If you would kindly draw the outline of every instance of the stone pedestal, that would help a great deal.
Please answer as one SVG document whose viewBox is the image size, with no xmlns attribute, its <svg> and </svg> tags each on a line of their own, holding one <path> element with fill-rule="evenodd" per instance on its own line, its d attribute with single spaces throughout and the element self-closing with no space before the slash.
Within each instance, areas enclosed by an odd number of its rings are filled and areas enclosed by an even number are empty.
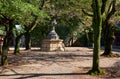
<svg viewBox="0 0 120 79">
<path fill-rule="evenodd" d="M 63 45 L 63 40 L 57 39 L 59 40 L 51 39 L 53 40 L 46 39 L 44 40 L 43 40 L 41 48 L 42 51 L 65 51 L 64 44 Z"/>
<path fill-rule="evenodd" d="M 46 39 L 45 38 L 42 42 L 41 50 L 44 51 L 65 51 L 65 46 L 64 48 L 63 40 L 59 39 L 59 37 L 57 33 L 55 32 L 55 28 L 54 26 L 47 36 Z"/>
</svg>

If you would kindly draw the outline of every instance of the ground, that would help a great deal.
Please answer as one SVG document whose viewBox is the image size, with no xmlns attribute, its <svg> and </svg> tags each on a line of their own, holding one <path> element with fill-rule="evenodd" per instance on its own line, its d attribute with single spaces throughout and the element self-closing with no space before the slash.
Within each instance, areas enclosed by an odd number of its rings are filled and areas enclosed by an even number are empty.
<svg viewBox="0 0 120 79">
<path fill-rule="evenodd" d="M 66 47 L 66 48 L 65 52 L 43 52 L 38 48 L 32 48 L 32 50 L 26 51 L 22 49 L 21 50 L 21 54 L 17 56 L 13 55 L 12 52 L 13 52 L 12 49 L 10 49 L 9 54 L 9 64 L 8 66 L 0 67 L 0 79 L 120 79 L 120 57 L 101 57 L 100 60 L 100 67 L 104 69 L 106 72 L 106 74 L 104 75 L 95 76 L 91 76 L 85 73 L 87 72 L 91 69 L 92 65 L 92 54 L 93 49 L 92 48 L 76 47 Z M 114 53 L 116 53 L 120 54 L 120 50 L 119 49 L 117 50 L 113 50 Z M 103 51 L 101 49 L 101 55 Z"/>
</svg>

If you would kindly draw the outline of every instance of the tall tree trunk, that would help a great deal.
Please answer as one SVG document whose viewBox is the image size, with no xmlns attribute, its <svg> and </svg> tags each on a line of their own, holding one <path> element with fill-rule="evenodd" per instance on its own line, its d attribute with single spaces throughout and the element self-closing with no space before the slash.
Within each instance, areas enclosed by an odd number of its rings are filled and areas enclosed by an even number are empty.
<svg viewBox="0 0 120 79">
<path fill-rule="evenodd" d="M 19 54 L 20 52 L 19 47 L 20 49 L 20 40 L 21 36 L 17 36 L 15 40 L 15 47 L 14 54 Z"/>
<path fill-rule="evenodd" d="M 92 69 L 87 73 L 92 74 L 102 74 L 103 73 L 101 69 L 100 68 L 99 64 L 100 54 L 100 46 L 101 36 L 102 22 L 101 14 L 100 9 L 100 4 L 99 0 L 92 0 L 93 5 L 92 3 L 93 13 L 93 25 L 94 39 L 94 43 L 93 56 L 93 62 L 92 66 L 93 64 Z"/>
<path fill-rule="evenodd" d="M 99 73 L 100 71 L 99 63 L 100 55 L 100 42 L 101 34 L 101 30 L 100 26 L 101 28 L 100 24 L 98 28 L 97 24 L 95 27 L 94 25 L 94 43 L 93 56 L 93 63 L 92 70 Z"/>
<path fill-rule="evenodd" d="M 25 34 L 25 44 L 26 50 L 32 49 L 31 48 L 31 39 L 30 34 L 31 33 L 27 32 Z"/>
<path fill-rule="evenodd" d="M 4 40 L 2 49 L 1 60 L 1 65 L 7 65 L 8 63 L 8 62 L 7 56 L 9 47 L 11 44 L 12 40 L 13 36 L 12 38 L 13 34 L 12 36 L 13 32 L 12 34 L 13 27 L 13 23 L 12 25 L 13 20 L 9 20 L 9 27 L 6 27 L 6 32 L 7 32 L 5 37 Z"/>
<path fill-rule="evenodd" d="M 2 50 L 1 59 L 1 65 L 7 65 L 8 63 L 7 55 L 8 53 L 9 47 L 11 43 L 12 40 L 10 39 L 12 39 L 11 36 L 12 33 L 9 31 L 6 35 L 4 39 Z"/>
<path fill-rule="evenodd" d="M 7 39 L 5 36 L 2 48 L 1 61 L 1 65 L 4 66 L 2 65 L 7 65 L 8 64 L 8 60 L 7 56 L 8 52 L 8 46 L 6 42 L 6 38 Z"/>
</svg>

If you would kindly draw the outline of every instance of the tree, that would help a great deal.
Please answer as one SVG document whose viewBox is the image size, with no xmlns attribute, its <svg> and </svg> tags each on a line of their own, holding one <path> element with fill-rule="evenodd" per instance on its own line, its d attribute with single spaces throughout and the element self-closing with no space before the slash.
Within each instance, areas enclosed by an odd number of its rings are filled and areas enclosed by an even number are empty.
<svg viewBox="0 0 120 79">
<path fill-rule="evenodd" d="M 25 1 L 28 3 L 33 5 L 37 7 L 39 9 L 36 11 L 39 11 L 37 15 L 34 14 L 30 15 L 34 17 L 34 20 L 31 22 L 29 24 L 28 21 L 24 21 L 28 23 L 26 23 L 24 24 L 25 28 L 26 31 L 24 35 L 25 35 L 25 42 L 26 50 L 29 50 L 31 47 L 31 43 L 30 32 L 37 26 L 38 22 L 42 21 L 44 17 L 45 18 L 49 18 L 49 17 L 45 11 L 44 13 L 43 6 L 44 6 L 46 1 L 45 0 L 31 1 L 27 0 L 29 1 Z M 40 12 L 41 10 L 41 14 Z"/>
<path fill-rule="evenodd" d="M 105 15 L 106 16 L 106 18 L 103 18 L 103 20 L 104 22 L 103 22 L 103 39 L 104 39 L 104 46 L 105 46 L 105 50 L 104 50 L 104 53 L 102 55 L 104 56 L 112 56 L 113 54 L 112 54 L 112 44 L 113 44 L 115 37 L 114 33 L 115 31 L 114 31 L 114 28 L 115 28 L 115 23 L 110 22 L 110 21 L 113 17 L 112 16 L 115 15 L 116 12 L 118 11 L 116 10 L 116 5 L 117 3 L 116 0 L 112 0 L 111 3 L 109 4 L 108 11 L 107 11 L 107 14 Z M 106 5 L 107 0 L 104 5 Z M 115 17 L 115 16 L 114 16 Z M 114 22 L 115 22 L 115 21 Z"/>
<path fill-rule="evenodd" d="M 28 25 L 25 24 L 24 27 L 25 25 L 25 29 L 26 31 L 24 35 L 25 35 L 25 42 L 26 50 L 32 49 L 31 48 L 31 42 L 30 33 L 36 26 L 39 21 L 38 20 L 38 16 L 36 16 L 34 20 L 33 22 L 32 20 L 32 23 Z"/>
<path fill-rule="evenodd" d="M 99 74 L 101 73 L 99 67 L 99 54 L 100 44 L 100 40 L 101 36 L 100 38 L 99 35 L 101 35 L 101 29 L 103 33 L 102 34 L 104 38 L 105 51 L 103 55 L 110 55 L 112 47 L 112 44 L 114 40 L 114 33 L 113 29 L 114 31 L 114 27 L 110 22 L 110 20 L 114 14 L 116 10 L 115 9 L 116 0 L 110 0 L 112 1 L 104 0 L 99 1 L 97 0 L 92 0 L 92 7 L 93 11 L 92 9 L 93 15 L 92 13 L 88 13 L 83 10 L 83 12 L 89 16 L 92 16 L 93 20 L 92 25 L 94 33 L 94 47 L 93 54 L 94 52 L 93 57 L 93 65 L 92 70 L 89 71 L 89 73 L 94 73 L 94 71 L 97 75 L 97 73 Z M 98 41 L 95 43 L 95 42 L 97 39 Z M 96 37 L 97 35 L 98 34 L 98 38 Z M 97 42 L 99 42 L 98 44 L 97 46 Z M 95 21 L 96 20 L 98 21 Z"/>
<path fill-rule="evenodd" d="M 15 17 L 18 17 L 19 12 L 18 14 L 18 12 L 14 12 L 14 11 L 16 8 L 14 3 L 17 1 L 13 2 L 13 1 L 2 0 L 1 2 L 0 0 L 0 7 L 1 5 L 0 10 L 0 16 L 1 20 L 0 23 L 1 21 L 0 25 L 1 23 L 4 27 L 5 25 L 5 30 L 6 34 L 4 40 L 2 49 L 1 64 L 2 65 L 7 65 L 8 61 L 7 63 L 7 56 L 9 45 L 11 44 L 12 34 L 13 36 L 12 30 L 14 27 Z"/>
<path fill-rule="evenodd" d="M 41 14 L 45 14 L 41 11 L 39 11 L 37 7 L 35 7 L 31 4 L 23 2 L 20 0 L 9 0 L 11 1 L 7 0 L 3 0 L 1 1 L 0 2 L 0 19 L 1 17 L 0 21 L 1 19 L 0 23 L 1 21 L 0 25 L 1 24 L 5 26 L 6 35 L 4 39 L 2 50 L 1 65 L 6 65 L 8 63 L 7 60 L 7 55 L 9 46 L 11 42 L 11 40 L 13 36 L 12 37 L 13 33 L 13 28 L 14 28 L 16 23 L 20 23 L 22 26 L 25 22 L 24 21 L 26 18 L 28 22 L 29 21 L 30 24 L 34 19 L 31 15 L 33 14 L 35 15 L 39 14 L 40 16 L 45 17 Z M 16 40 L 18 39 L 17 37 Z M 29 14 L 29 18 L 28 16 Z"/>
<path fill-rule="evenodd" d="M 20 39 L 22 36 L 23 34 L 24 36 L 25 31 L 23 27 L 20 25 L 14 25 L 17 26 L 13 29 L 15 40 L 15 45 L 14 54 L 19 54 L 20 52 L 19 47 L 20 49 Z"/>
<path fill-rule="evenodd" d="M 48 16 L 44 11 L 40 10 L 40 7 L 42 8 L 44 4 L 43 2 L 40 6 L 39 4 L 38 3 L 35 5 L 34 5 L 28 1 L 29 2 L 25 1 L 24 3 L 28 4 L 28 7 L 26 9 L 30 12 L 28 13 L 29 12 L 24 13 L 23 17 L 24 15 L 25 17 L 22 22 L 19 23 L 22 24 L 24 31 L 25 32 L 23 32 L 18 35 L 17 35 L 16 39 L 16 43 L 14 53 L 15 54 L 19 53 L 19 44 L 21 36 L 23 36 L 24 34 L 25 38 L 25 42 L 26 50 L 30 49 L 31 47 L 31 43 L 30 32 L 37 26 L 38 22 L 39 22 L 45 18 L 50 18 Z M 36 6 L 37 4 L 37 8 Z"/>
<path fill-rule="evenodd" d="M 112 51 L 111 52 L 112 48 L 112 43 L 113 43 L 115 38 L 113 29 L 111 28 L 113 28 L 113 24 L 109 22 L 111 21 L 110 20 L 114 17 L 111 17 L 115 14 L 116 10 L 115 8 L 116 4 L 116 0 L 112 0 L 110 1 L 106 0 L 102 0 L 101 5 L 102 3 L 101 7 L 102 21 L 102 37 L 103 35 L 105 49 L 103 54 L 101 55 L 106 55 L 107 56 L 111 55 Z M 90 16 L 93 16 L 91 14 L 87 13 L 83 10 L 84 13 Z"/>
<path fill-rule="evenodd" d="M 100 55 L 100 45 L 101 37 L 102 23 L 102 16 L 100 2 L 99 0 L 92 0 L 92 4 L 93 14 L 93 20 L 92 24 L 94 37 L 93 36 L 94 40 L 94 44 L 93 55 L 93 64 L 92 69 L 87 73 L 92 74 L 102 74 L 103 72 L 103 70 L 101 70 L 99 65 Z"/>
</svg>

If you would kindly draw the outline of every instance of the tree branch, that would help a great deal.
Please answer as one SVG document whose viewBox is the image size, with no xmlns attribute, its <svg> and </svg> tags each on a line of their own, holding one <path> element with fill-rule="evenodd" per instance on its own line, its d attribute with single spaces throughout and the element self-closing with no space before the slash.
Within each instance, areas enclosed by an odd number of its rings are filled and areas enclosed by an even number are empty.
<svg viewBox="0 0 120 79">
<path fill-rule="evenodd" d="M 35 17 L 35 19 L 31 25 L 31 26 L 29 30 L 30 33 L 36 26 L 38 22 L 38 17 Z"/>
<path fill-rule="evenodd" d="M 85 15 L 93 17 L 93 14 L 87 13 L 83 8 L 82 11 Z"/>
<path fill-rule="evenodd" d="M 101 13 L 102 15 L 105 11 L 107 0 L 102 0 L 102 5 L 101 9 Z"/>
<path fill-rule="evenodd" d="M 112 6 L 113 1 L 112 1 L 109 6 L 108 8 L 107 15 L 109 14 Z"/>
<path fill-rule="evenodd" d="M 45 3 L 45 0 L 42 0 L 42 4 L 40 4 L 39 8 L 41 11 Z"/>
<path fill-rule="evenodd" d="M 107 14 L 106 21 L 110 19 L 112 15 L 116 12 L 115 6 L 116 2 L 116 0 L 113 0 L 110 5 L 112 7 L 111 12 L 109 8 L 108 12 L 110 13 Z"/>
<path fill-rule="evenodd" d="M 9 20 L 4 14 L 0 13 L 1 16 L 2 14 L 3 18 L 5 18 L 7 20 Z"/>
</svg>

